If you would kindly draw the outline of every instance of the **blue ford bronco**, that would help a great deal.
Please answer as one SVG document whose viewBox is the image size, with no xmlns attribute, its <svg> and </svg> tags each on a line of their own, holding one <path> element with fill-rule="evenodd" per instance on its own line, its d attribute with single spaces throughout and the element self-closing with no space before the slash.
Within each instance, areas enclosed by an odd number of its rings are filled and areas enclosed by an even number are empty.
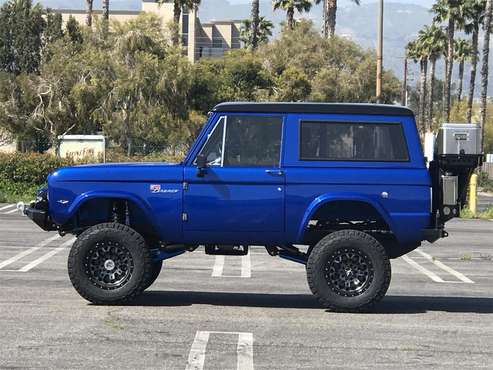
<svg viewBox="0 0 493 370">
<path fill-rule="evenodd" d="M 44 230 L 77 235 L 68 260 L 68 272 L 74 287 L 82 297 L 97 304 L 117 304 L 130 301 L 147 289 L 158 277 L 164 260 L 205 247 L 205 253 L 215 255 L 246 255 L 250 246 L 263 246 L 269 254 L 306 265 L 309 287 L 322 306 L 339 311 L 365 310 L 383 298 L 389 286 L 391 277 L 391 260 L 416 249 L 424 240 L 431 242 L 448 235 L 443 227 L 446 221 L 458 215 L 465 200 L 468 178 L 483 159 L 477 147 L 477 127 L 441 130 L 434 158 L 425 159 L 412 110 L 399 106 L 358 104 L 279 103 L 222 103 L 214 108 L 207 123 L 181 164 L 152 163 L 98 164 L 59 169 L 49 176 L 47 188 L 39 191 L 36 199 L 24 212 Z"/>
</svg>

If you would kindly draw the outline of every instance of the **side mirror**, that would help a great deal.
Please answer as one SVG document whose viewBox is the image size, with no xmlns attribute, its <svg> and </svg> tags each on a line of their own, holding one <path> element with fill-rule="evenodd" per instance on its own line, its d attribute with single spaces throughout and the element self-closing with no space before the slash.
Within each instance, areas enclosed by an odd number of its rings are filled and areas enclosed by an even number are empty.
<svg viewBox="0 0 493 370">
<path fill-rule="evenodd" d="M 199 154 L 197 157 L 196 161 L 197 165 L 197 176 L 200 177 L 204 177 L 205 173 L 205 169 L 207 168 L 207 157 L 203 154 Z"/>
</svg>

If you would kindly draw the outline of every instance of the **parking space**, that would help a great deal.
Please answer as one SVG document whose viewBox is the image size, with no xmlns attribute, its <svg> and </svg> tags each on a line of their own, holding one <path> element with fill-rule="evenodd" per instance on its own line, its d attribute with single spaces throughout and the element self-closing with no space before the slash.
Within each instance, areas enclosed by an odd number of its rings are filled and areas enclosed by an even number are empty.
<svg viewBox="0 0 493 370">
<path fill-rule="evenodd" d="M 392 261 L 393 279 L 388 295 L 370 314 L 332 313 L 320 308 L 307 287 L 304 266 L 269 256 L 264 249 L 254 247 L 246 257 L 210 256 L 200 250 L 166 261 L 163 272 L 151 289 L 131 305 L 103 307 L 89 304 L 78 296 L 71 286 L 66 271 L 66 260 L 73 237 L 43 232 L 18 213 L 4 214 L 0 207 L 0 360 L 0 368 L 99 368 L 103 367 L 185 369 L 254 369 L 360 367 L 410 368 L 427 366 L 437 368 L 489 368 L 493 354 L 493 221 L 453 220 L 449 224 L 450 237 L 433 245 L 425 244 L 405 257 Z"/>
</svg>

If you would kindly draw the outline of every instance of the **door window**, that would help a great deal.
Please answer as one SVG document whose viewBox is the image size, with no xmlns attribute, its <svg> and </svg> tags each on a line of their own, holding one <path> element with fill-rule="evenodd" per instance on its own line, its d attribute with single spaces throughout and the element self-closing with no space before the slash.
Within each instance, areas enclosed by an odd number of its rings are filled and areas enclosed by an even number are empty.
<svg viewBox="0 0 493 370">
<path fill-rule="evenodd" d="M 260 167 L 278 167 L 280 164 L 281 142 L 282 136 L 282 117 L 274 116 L 246 116 L 237 115 L 221 117 L 200 153 L 206 155 L 208 164 L 212 166 L 229 166 L 233 167 L 237 166 Z"/>
</svg>

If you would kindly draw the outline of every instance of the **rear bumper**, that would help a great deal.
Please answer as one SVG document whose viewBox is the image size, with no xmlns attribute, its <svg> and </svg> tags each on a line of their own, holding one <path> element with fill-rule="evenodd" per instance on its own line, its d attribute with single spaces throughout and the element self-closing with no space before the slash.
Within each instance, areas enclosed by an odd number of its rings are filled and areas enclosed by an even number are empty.
<svg viewBox="0 0 493 370">
<path fill-rule="evenodd" d="M 431 243 L 433 243 L 438 240 L 442 238 L 448 237 L 448 233 L 442 228 L 435 228 L 433 229 L 425 229 L 421 232 L 423 232 L 423 240 L 425 240 Z"/>
</svg>

